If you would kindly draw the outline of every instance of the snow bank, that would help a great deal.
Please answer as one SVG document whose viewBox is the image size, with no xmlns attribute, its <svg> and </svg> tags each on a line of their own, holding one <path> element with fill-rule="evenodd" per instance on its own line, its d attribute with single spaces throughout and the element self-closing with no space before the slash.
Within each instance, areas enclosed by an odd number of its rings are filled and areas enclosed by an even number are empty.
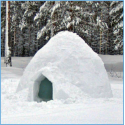
<svg viewBox="0 0 125 125">
<path fill-rule="evenodd" d="M 29 88 L 29 99 L 32 100 L 37 100 L 38 88 L 40 83 L 45 77 L 51 81 L 53 86 L 53 99 L 65 99 L 72 98 L 74 99 L 83 98 L 87 96 L 96 97 L 111 97 L 112 95 L 111 89 L 106 71 L 104 67 L 104 65 L 101 59 L 84 41 L 84 40 L 74 33 L 66 31 L 64 31 L 59 33 L 52 38 L 50 40 L 43 48 L 38 51 L 34 57 L 30 62 L 26 68 L 17 88 L 17 92 L 25 88 Z"/>
</svg>

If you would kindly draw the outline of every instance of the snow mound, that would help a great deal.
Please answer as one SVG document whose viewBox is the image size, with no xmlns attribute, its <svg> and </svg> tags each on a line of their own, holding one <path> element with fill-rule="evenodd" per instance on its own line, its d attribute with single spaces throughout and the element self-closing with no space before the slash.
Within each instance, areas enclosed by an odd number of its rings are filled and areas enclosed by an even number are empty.
<svg viewBox="0 0 125 125">
<path fill-rule="evenodd" d="M 30 100 L 36 100 L 38 91 L 38 88 L 40 83 L 45 77 L 50 81 L 52 82 L 53 90 L 53 99 L 61 99 L 76 98 L 74 99 L 82 98 L 90 96 L 91 97 L 112 97 L 111 87 L 110 86 L 106 70 L 105 71 L 104 65 L 101 59 L 85 42 L 85 41 L 76 34 L 68 31 L 62 31 L 56 35 L 52 38 L 50 40 L 44 47 L 39 50 L 30 62 L 26 68 L 17 88 L 17 92 L 25 88 L 29 88 L 29 96 L 28 96 Z"/>
</svg>

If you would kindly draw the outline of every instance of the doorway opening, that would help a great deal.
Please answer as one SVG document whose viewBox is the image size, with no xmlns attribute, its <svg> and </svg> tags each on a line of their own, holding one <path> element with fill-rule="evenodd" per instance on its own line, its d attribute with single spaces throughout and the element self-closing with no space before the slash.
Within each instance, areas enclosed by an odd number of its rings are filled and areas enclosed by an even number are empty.
<svg viewBox="0 0 125 125">
<path fill-rule="evenodd" d="M 39 89 L 38 96 L 42 101 L 46 101 L 53 100 L 53 90 L 52 83 L 46 78 L 43 80 L 42 80 L 39 86 Z"/>
</svg>

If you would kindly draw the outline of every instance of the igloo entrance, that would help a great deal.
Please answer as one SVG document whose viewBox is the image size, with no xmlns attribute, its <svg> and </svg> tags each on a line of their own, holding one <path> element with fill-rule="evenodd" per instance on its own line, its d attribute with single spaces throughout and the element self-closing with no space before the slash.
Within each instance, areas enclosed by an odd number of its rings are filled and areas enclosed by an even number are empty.
<svg viewBox="0 0 125 125">
<path fill-rule="evenodd" d="M 45 80 L 42 80 L 39 86 L 39 88 L 38 97 L 43 101 L 48 101 L 53 99 L 53 90 L 52 83 L 46 78 L 43 79 Z"/>
</svg>

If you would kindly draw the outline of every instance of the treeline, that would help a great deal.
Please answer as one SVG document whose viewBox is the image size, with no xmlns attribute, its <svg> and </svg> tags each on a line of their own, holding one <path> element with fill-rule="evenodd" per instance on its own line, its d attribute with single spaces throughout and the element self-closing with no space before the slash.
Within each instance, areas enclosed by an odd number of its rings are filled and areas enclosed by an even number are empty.
<svg viewBox="0 0 125 125">
<path fill-rule="evenodd" d="M 49 39 L 57 33 L 61 31 L 66 30 L 76 33 L 82 38 L 83 38 L 88 45 L 96 52 L 100 54 L 123 54 L 123 1 L 66 1 L 10 1 L 10 16 L 11 20 L 10 25 L 10 36 L 9 38 L 12 44 L 11 43 L 12 52 L 12 56 L 32 56 L 42 47 L 47 43 Z M 5 46 L 5 37 L 6 17 L 6 2 L 1 0 L 1 56 L 4 56 Z"/>
</svg>

